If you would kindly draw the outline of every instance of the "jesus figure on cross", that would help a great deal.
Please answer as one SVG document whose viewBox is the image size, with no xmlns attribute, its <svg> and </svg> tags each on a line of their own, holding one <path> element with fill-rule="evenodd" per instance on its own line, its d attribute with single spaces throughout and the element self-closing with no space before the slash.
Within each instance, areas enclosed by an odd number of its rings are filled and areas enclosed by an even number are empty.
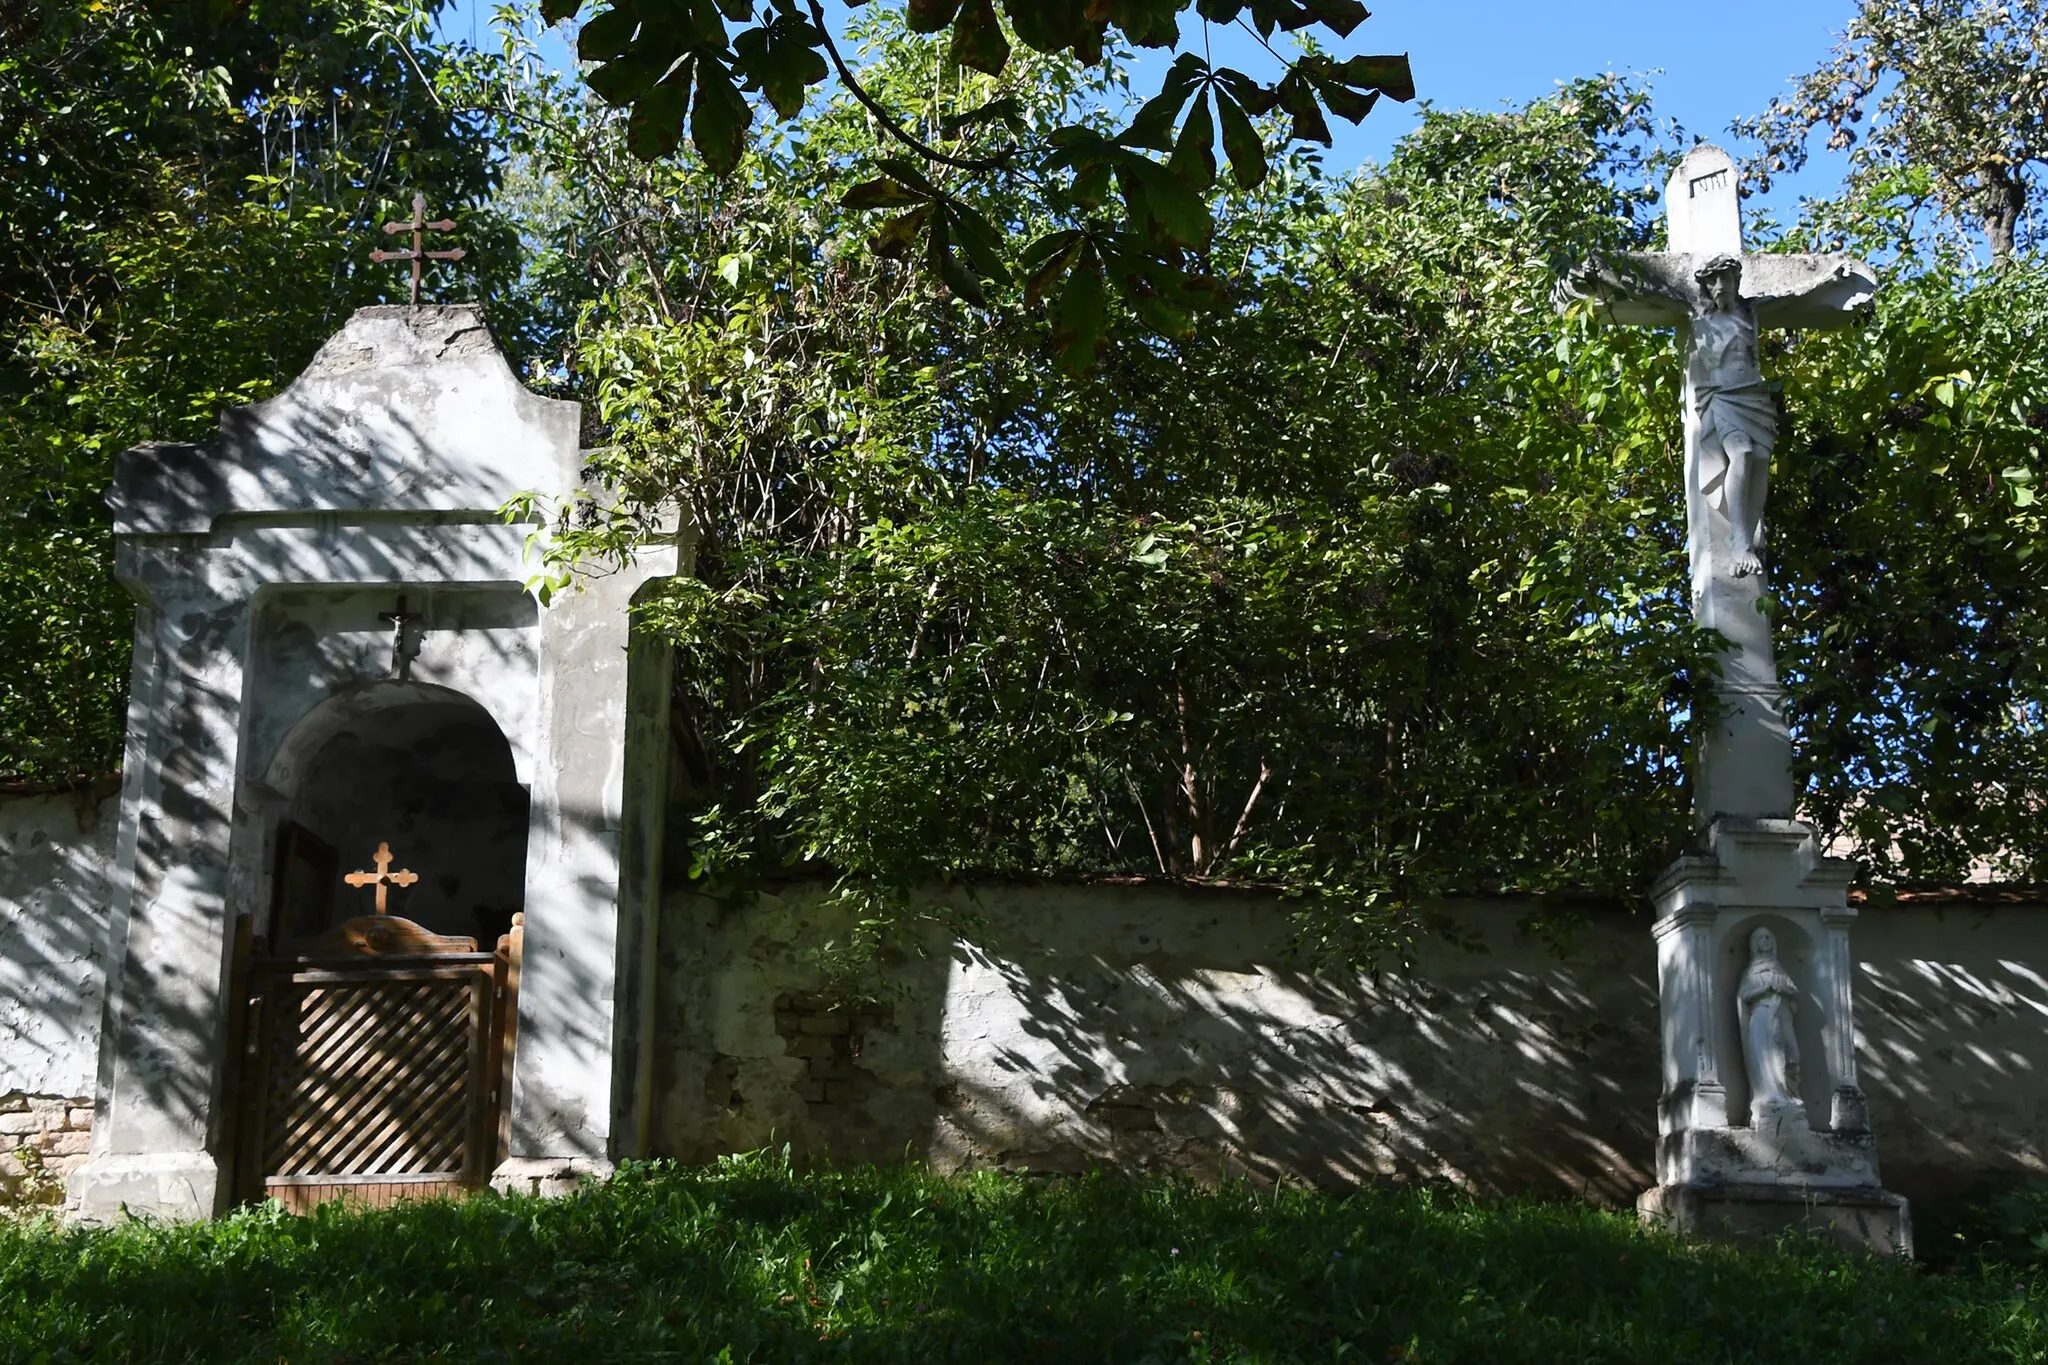
<svg viewBox="0 0 2048 1365">
<path fill-rule="evenodd" d="M 1721 253 L 1694 272 L 1702 299 L 1688 330 L 1687 375 L 1696 408 L 1699 490 L 1730 522 L 1731 573 L 1741 578 L 1762 572 L 1757 552 L 1777 426 L 1777 408 L 1760 372 L 1756 320 L 1740 292 L 1742 264 L 1738 257 Z"/>
<path fill-rule="evenodd" d="M 1568 273 L 1558 289 L 1560 306 L 1589 300 L 1602 321 L 1678 328 L 1684 354 L 1685 487 L 1694 620 L 1726 637 L 1717 686 L 1723 719 L 1702 752 L 1696 790 L 1702 824 L 1720 815 L 1787 818 L 1791 815 L 1790 747 L 1771 647 L 1769 621 L 1759 609 L 1764 573 L 1760 550 L 1771 463 L 1778 432 L 1777 404 L 1761 373 L 1758 339 L 1762 328 L 1838 327 L 1866 311 L 1877 284 L 1869 266 L 1840 254 L 1744 254 L 1742 247 L 1737 177 L 1733 161 L 1720 149 L 1701 144 L 1685 157 L 1665 190 L 1670 251 L 1629 253 L 1582 264 Z"/>
</svg>

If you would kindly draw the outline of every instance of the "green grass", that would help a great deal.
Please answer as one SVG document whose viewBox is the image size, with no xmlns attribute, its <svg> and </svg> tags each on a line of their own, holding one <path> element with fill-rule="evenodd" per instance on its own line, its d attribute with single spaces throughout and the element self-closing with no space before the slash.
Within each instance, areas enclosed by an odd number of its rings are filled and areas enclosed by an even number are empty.
<svg viewBox="0 0 2048 1365">
<path fill-rule="evenodd" d="M 262 1208 L 200 1226 L 64 1231 L 45 1224 L 0 1228 L 0 1360 L 410 1361 L 459 1360 L 1289 1361 L 1943 1362 L 2048 1360 L 2048 1290 L 2041 1269 L 1979 1258 L 1937 1274 L 1791 1242 L 1754 1252 L 1690 1245 L 1640 1232 L 1629 1217 L 1562 1203 L 1477 1201 L 1435 1190 L 1375 1189 L 1346 1197 L 1119 1179 L 940 1178 L 897 1167 L 790 1173 L 779 1158 L 756 1155 L 701 1169 L 638 1168 L 575 1199 L 550 1202 L 496 1198 L 299 1218 Z"/>
</svg>

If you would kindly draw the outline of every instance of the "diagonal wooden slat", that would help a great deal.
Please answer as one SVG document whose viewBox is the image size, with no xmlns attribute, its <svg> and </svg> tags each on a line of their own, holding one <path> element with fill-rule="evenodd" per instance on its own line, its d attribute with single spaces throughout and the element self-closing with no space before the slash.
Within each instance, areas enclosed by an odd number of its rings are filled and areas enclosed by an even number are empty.
<svg viewBox="0 0 2048 1365">
<path fill-rule="evenodd" d="M 302 1060 L 325 1052 L 338 1041 L 345 1045 L 350 1029 L 362 1023 L 367 990 L 345 990 L 330 986 L 308 988 L 298 999 L 299 1006 L 295 1019 L 299 1032 L 295 1047 L 295 1055 Z"/>
<path fill-rule="evenodd" d="M 427 1050 L 415 1054 L 405 1065 L 388 1068 L 382 1089 L 365 1097 L 354 1119 L 333 1131 L 323 1142 L 331 1163 L 355 1171 L 377 1171 L 385 1168 L 368 1151 L 395 1130 L 402 1134 L 414 1126 L 413 1117 L 423 1097 L 445 1095 L 466 1098 L 467 1068 L 459 1046 L 465 1039 L 435 1038 Z"/>
<path fill-rule="evenodd" d="M 379 1075 L 387 1078 L 385 1084 L 403 1081 L 402 1075 L 393 1078 L 394 1060 L 400 1072 L 419 1059 L 419 1049 L 432 1045 L 436 1031 L 446 1032 L 453 1020 L 419 1012 L 382 1021 L 382 1027 L 364 1031 L 369 1035 L 360 1039 L 356 1050 L 344 1056 L 315 1059 L 324 1074 L 318 1077 L 320 1088 L 344 1098 L 360 1086 L 373 1083 Z"/>
<path fill-rule="evenodd" d="M 477 1014 L 475 992 L 491 990 L 491 976 L 476 970 L 392 981 L 371 970 L 359 974 L 321 973 L 344 979 L 294 983 L 277 991 L 275 1059 L 264 1107 L 266 1175 L 293 1176 L 431 1173 L 462 1169 L 475 1104 L 488 1097 L 489 1078 L 475 1075 L 474 1057 L 484 1053 L 471 1036 Z"/>
<path fill-rule="evenodd" d="M 384 1169 L 394 1165 L 400 1150 L 410 1147 L 412 1166 L 422 1170 L 461 1169 L 463 1154 L 463 1122 L 469 1111 L 468 1096 L 459 1088 L 449 1087 L 431 1096 L 426 1109 L 405 1123 L 386 1129 L 388 1140 L 383 1148 L 373 1156 L 367 1169 Z"/>
<path fill-rule="evenodd" d="M 366 1160 L 366 1148 L 389 1131 L 408 1127 L 408 1115 L 416 1103 L 403 1089 L 366 1087 L 349 1097 L 338 1122 L 313 1122 L 295 1136 L 301 1139 L 292 1146 L 297 1159 L 290 1164 L 341 1172 L 367 1172 L 385 1169 L 382 1163 Z M 463 1077 L 459 1068 L 441 1068 L 429 1073 L 404 1078 L 416 1085 L 455 1093 L 460 1097 Z"/>
<path fill-rule="evenodd" d="M 347 1002 L 350 1020 L 359 1034 L 368 1034 L 368 1046 L 347 1055 L 326 1054 L 300 1062 L 291 1090 L 293 1113 L 280 1137 L 278 1155 L 297 1154 L 289 1163 L 297 1166 L 309 1160 L 332 1169 L 332 1162 L 346 1159 L 333 1150 L 336 1139 L 346 1136 L 346 1129 L 335 1128 L 351 1107 L 376 1106 L 374 1088 L 380 1072 L 390 1071 L 383 1058 L 424 1044 L 426 1031 L 449 1020 L 393 1008 L 387 991 L 365 992 Z"/>
<path fill-rule="evenodd" d="M 320 1105 L 319 1124 L 307 1127 L 301 1150 L 328 1170 L 374 1171 L 380 1168 L 363 1164 L 358 1138 L 363 1130 L 403 1115 L 420 1092 L 462 1083 L 461 1050 L 466 1037 L 448 1037 L 450 1020 L 444 1010 L 421 1011 L 388 1019 L 363 1052 L 348 1059 L 348 1066 L 337 1076 L 327 1078 L 334 1101 Z M 351 1113 L 346 1116 L 336 1113 L 345 1106 Z"/>
</svg>

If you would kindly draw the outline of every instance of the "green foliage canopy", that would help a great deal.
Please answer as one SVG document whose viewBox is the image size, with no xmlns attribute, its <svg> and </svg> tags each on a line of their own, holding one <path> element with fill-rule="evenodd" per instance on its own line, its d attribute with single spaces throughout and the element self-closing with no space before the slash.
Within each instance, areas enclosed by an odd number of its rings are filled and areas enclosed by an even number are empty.
<svg viewBox="0 0 2048 1365">
<path fill-rule="evenodd" d="M 1750 172 L 1767 189 L 1772 176 L 1804 165 L 1810 139 L 1825 128 L 1831 150 L 1851 149 L 1852 178 L 1863 190 L 1912 183 L 1912 202 L 1932 205 L 1949 227 L 1982 233 L 1994 262 L 2006 262 L 2040 225 L 2029 211 L 2042 169 L 2048 166 L 2048 5 L 2040 0 L 1866 0 L 1826 59 L 1760 115 L 1737 123 L 1737 131 L 1760 144 Z"/>
<path fill-rule="evenodd" d="M 1682 724 L 1699 657 L 1680 599 L 1668 494 L 1676 404 L 1662 339 L 1590 332 L 1551 313 L 1549 283 L 1569 255 L 1649 243 L 1654 151 L 1639 94 L 1591 81 L 1510 118 L 1436 114 L 1385 171 L 1340 184 L 1292 154 L 1255 188 L 1224 191 L 1198 268 L 1228 281 L 1232 303 L 1185 336 L 1159 335 L 1129 311 L 1106 310 L 1110 347 L 1085 381 L 1043 363 L 1062 327 L 1017 290 L 975 308 L 868 246 L 862 223 L 815 191 L 859 176 L 840 150 L 867 135 L 857 110 L 841 106 L 721 179 L 687 164 L 601 163 L 624 184 L 581 179 L 593 202 L 653 205 L 634 239 L 650 264 L 588 315 L 573 365 L 607 428 L 601 466 L 621 496 L 604 517 L 561 509 L 564 552 L 596 559 L 624 551 L 659 509 L 679 504 L 699 538 L 697 573 L 652 613 L 678 646 L 697 873 L 718 880 L 825 864 L 879 909 L 917 882 L 988 871 L 1127 872 L 1279 882 L 1323 909 L 1311 932 L 1328 952 L 1370 952 L 1407 922 L 1384 911 L 1454 887 L 1632 889 L 1683 835 Z M 929 86 L 930 45 L 883 34 L 864 78 L 906 108 Z M 1025 76 L 989 93 L 1070 120 L 1111 91 Z M 983 180 L 958 189 L 1021 240 L 1039 230 L 1029 197 Z"/>
<path fill-rule="evenodd" d="M 1785 347 L 1776 367 L 1792 423 L 1779 448 L 1773 494 L 1774 587 L 1807 815 L 1829 833 L 1845 835 L 1877 881 L 1954 881 L 1981 871 L 2017 881 L 2039 880 L 2048 864 L 2039 811 L 2048 782 L 2043 662 L 2048 662 L 2039 489 L 2048 434 L 2048 265 L 2037 251 L 2021 251 L 1991 272 L 1916 230 L 1914 204 L 1880 183 L 1819 210 L 1791 240 L 1795 246 L 1851 250 L 1886 263 L 1875 318 L 1858 331 L 1806 336 Z"/>
<path fill-rule="evenodd" d="M 826 866 L 885 920 L 911 884 L 984 872 L 1138 873 L 1275 883 L 1299 895 L 1309 945 L 1345 957 L 1396 946 L 1433 897 L 1458 889 L 1637 891 L 1689 833 L 1681 757 L 1702 696 L 1704 649 L 1682 602 L 1677 365 L 1666 338 L 1594 331 L 1549 309 L 1557 269 L 1591 252 L 1656 245 L 1652 186 L 1670 155 L 1637 91 L 1590 81 L 1508 116 L 1432 113 L 1386 166 L 1332 182 L 1269 125 L 1274 170 L 1254 188 L 1218 187 L 1214 230 L 1190 266 L 1225 283 L 1231 304 L 1174 333 L 1102 298 L 1104 350 L 1085 380 L 1046 364 L 1072 329 L 1024 282 L 975 305 L 871 244 L 857 219 L 828 205 L 859 178 L 860 112 L 836 105 L 722 179 L 690 165 L 605 161 L 618 185 L 585 187 L 610 205 L 636 201 L 639 261 L 586 317 L 571 367 L 602 415 L 616 503 L 563 542 L 594 560 L 626 551 L 657 508 L 682 510 L 700 538 L 698 573 L 652 613 L 680 650 L 694 871 L 715 881 Z M 1864 190 L 1818 212 L 1786 245 L 1849 247 L 1886 262 L 1886 303 L 1867 328 L 1775 343 L 1793 422 L 1778 463 L 1774 568 L 1810 815 L 1855 842 L 1885 879 L 1953 878 L 1986 861 L 2025 877 L 2047 852 L 2027 815 L 2041 757 L 2030 495 L 2043 394 L 2039 269 L 2027 260 L 1992 284 L 1916 251 L 1900 205 Z M 933 72 L 957 74 L 1040 122 L 1072 122 L 1117 92 L 1114 66 L 1094 84 L 958 73 L 945 52 L 877 28 L 864 80 L 896 106 L 933 119 Z M 1028 193 L 962 175 L 953 191 L 1026 242 L 1050 221 Z"/>
<path fill-rule="evenodd" d="M 69 280 L 46 297 L 14 284 L 0 427 L 7 495 L 0 631 L 17 668 L 0 685 L 0 772 L 50 780 L 106 770 L 117 748 L 126 633 L 98 500 L 110 452 L 141 438 L 197 436 L 220 406 L 262 395 L 291 374 L 344 313 L 393 284 L 359 268 L 366 226 L 418 186 L 459 209 L 500 329 L 538 384 L 585 401 L 596 497 L 545 508 L 560 555 L 541 591 L 562 591 L 680 518 L 697 542 L 697 569 L 646 615 L 679 649 L 680 866 L 716 885 L 828 870 L 869 907 L 872 937 L 920 882 L 981 874 L 1138 874 L 1272 883 L 1297 895 L 1308 946 L 1344 958 L 1397 950 L 1438 895 L 1484 890 L 1635 892 L 1689 834 L 1682 760 L 1707 655 L 1682 602 L 1677 364 L 1666 339 L 1556 315 L 1549 286 L 1571 260 L 1657 244 L 1653 190 L 1674 147 L 1626 84 L 1589 80 L 1507 115 L 1432 112 L 1385 166 L 1330 179 L 1276 110 L 1250 119 L 1267 173 L 1208 185 L 1200 239 L 1176 246 L 1176 270 L 1217 283 L 1208 308 L 1110 286 L 1110 245 L 1026 178 L 906 161 L 931 193 L 904 204 L 872 174 L 873 113 L 850 91 L 760 139 L 730 167 L 637 154 L 633 121 L 533 61 L 529 31 L 487 57 L 321 8 L 307 38 L 331 84 L 293 85 L 289 43 L 219 100 L 166 96 L 158 133 L 79 188 L 51 178 L 15 280 Z M 2048 395 L 2048 283 L 2027 242 L 1995 273 L 1930 248 L 1910 217 L 1928 171 L 1907 165 L 1811 212 L 1786 244 L 1851 249 L 1884 263 L 1887 285 L 1869 326 L 1772 343 L 1789 415 L 1774 482 L 1772 567 L 1809 812 L 1893 879 L 1952 878 L 1979 864 L 2031 877 L 2043 862 L 2038 477 Z M 861 93 L 930 131 L 966 105 L 1006 107 L 1027 128 L 1083 128 L 1111 143 L 1144 117 L 1114 50 L 1095 68 L 1021 47 L 997 75 L 882 17 L 859 24 Z M 116 7 L 107 70 L 80 86 L 184 92 L 215 63 Z M 942 228 L 959 250 L 1039 264 L 962 283 L 898 248 Z M 7 71 L 6 99 L 71 69 L 42 57 Z M 875 238 L 869 203 L 919 223 Z M 350 103 L 312 97 L 353 80 Z"/>
</svg>

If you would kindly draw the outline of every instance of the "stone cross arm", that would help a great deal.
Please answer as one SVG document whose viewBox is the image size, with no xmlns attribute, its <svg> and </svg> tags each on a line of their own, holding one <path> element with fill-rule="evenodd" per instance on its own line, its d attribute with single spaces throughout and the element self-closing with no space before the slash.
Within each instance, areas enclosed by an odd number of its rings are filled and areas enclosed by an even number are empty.
<svg viewBox="0 0 2048 1365">
<path fill-rule="evenodd" d="M 1692 148 L 1671 176 L 1664 193 L 1670 250 L 1664 253 L 1628 253 L 1584 263 L 1568 273 L 1555 292 L 1560 308 L 1582 298 L 1594 301 L 1604 322 L 1657 326 L 1684 324 L 1697 316 L 1705 302 L 1697 271 L 1717 257 L 1733 257 L 1741 263 L 1739 292 L 1758 328 L 1823 328 L 1840 326 L 1868 308 L 1878 284 L 1868 265 L 1843 254 L 1751 254 L 1744 251 L 1741 232 L 1739 171 L 1725 151 L 1705 144 Z"/>
<path fill-rule="evenodd" d="M 1825 254 L 1743 254 L 1740 293 L 1752 305 L 1759 328 L 1827 328 L 1843 326 L 1868 310 L 1877 289 L 1876 275 L 1866 263 L 1841 253 Z M 1558 283 L 1557 298 L 1560 306 L 1581 299 L 1592 301 L 1602 322 L 1654 326 L 1683 325 L 1693 313 L 1698 290 L 1693 273 L 1709 258 L 1696 252 L 1632 253 L 1597 259 L 1574 268 Z"/>
</svg>

